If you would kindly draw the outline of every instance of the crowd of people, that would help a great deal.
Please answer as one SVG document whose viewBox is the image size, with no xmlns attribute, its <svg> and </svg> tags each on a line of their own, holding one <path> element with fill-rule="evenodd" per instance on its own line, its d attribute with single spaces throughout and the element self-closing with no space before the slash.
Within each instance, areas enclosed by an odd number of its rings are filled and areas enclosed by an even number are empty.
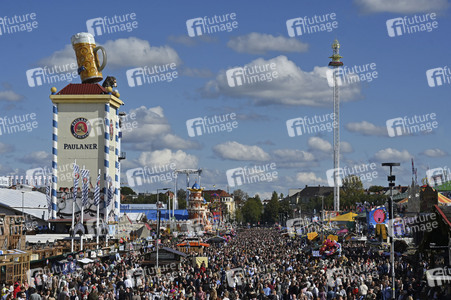
<svg viewBox="0 0 451 300">
<path fill-rule="evenodd" d="M 369 299 L 392 299 L 392 287 L 390 275 L 390 265 L 387 257 L 363 243 L 342 243 L 342 254 L 327 258 L 313 257 L 308 243 L 300 239 L 281 234 L 278 230 L 271 228 L 252 228 L 239 231 L 235 237 L 225 243 L 213 244 L 204 250 L 203 256 L 208 257 L 208 263 L 194 264 L 193 255 L 184 258 L 179 262 L 162 267 L 158 273 L 153 266 L 148 267 L 142 264 L 143 255 L 147 248 L 125 253 L 118 259 L 114 257 L 108 261 L 98 261 L 87 265 L 69 274 L 57 274 L 47 270 L 35 273 L 29 282 L 16 283 L 12 286 L 2 286 L 2 300 L 20 299 L 25 300 L 152 300 L 156 299 L 225 300 L 252 299 L 288 300 Z M 435 267 L 435 262 L 400 256 L 396 258 L 395 267 L 396 274 L 395 299 L 401 300 L 418 299 L 451 299 L 449 283 L 433 287 L 425 280 L 425 270 Z M 173 246 L 173 242 L 169 242 L 167 246 Z"/>
</svg>

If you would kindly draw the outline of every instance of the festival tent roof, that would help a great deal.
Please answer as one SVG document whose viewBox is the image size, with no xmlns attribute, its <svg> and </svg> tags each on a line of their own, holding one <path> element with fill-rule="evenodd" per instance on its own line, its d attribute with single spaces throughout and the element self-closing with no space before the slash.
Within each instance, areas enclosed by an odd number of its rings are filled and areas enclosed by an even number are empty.
<svg viewBox="0 0 451 300">
<path fill-rule="evenodd" d="M 407 197 L 397 203 L 398 204 L 404 204 L 408 202 L 408 198 Z"/>
<path fill-rule="evenodd" d="M 451 205 L 451 199 L 447 198 L 447 197 L 440 193 L 438 193 L 438 204 L 441 205 Z M 398 204 L 403 204 L 408 203 L 409 198 L 406 198 L 398 202 Z"/>
<path fill-rule="evenodd" d="M 438 200 L 439 204 L 447 205 L 451 205 L 451 199 L 450 199 L 446 197 L 443 194 L 439 193 L 438 194 Z"/>
<path fill-rule="evenodd" d="M 350 212 L 349 213 L 337 216 L 337 217 L 330 219 L 330 221 L 336 221 L 334 222 L 343 221 L 354 221 L 354 219 L 357 215 L 356 213 Z"/>
</svg>

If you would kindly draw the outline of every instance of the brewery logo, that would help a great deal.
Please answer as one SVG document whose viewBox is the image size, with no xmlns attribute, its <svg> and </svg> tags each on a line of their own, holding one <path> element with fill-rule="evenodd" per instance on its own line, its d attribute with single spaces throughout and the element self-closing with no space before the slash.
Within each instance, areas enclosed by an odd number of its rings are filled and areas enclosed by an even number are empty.
<svg viewBox="0 0 451 300">
<path fill-rule="evenodd" d="M 75 119 L 71 124 L 71 132 L 73 136 L 79 139 L 83 139 L 89 136 L 90 131 L 91 129 L 91 125 L 89 121 L 85 118 L 80 117 L 80 118 Z"/>
</svg>

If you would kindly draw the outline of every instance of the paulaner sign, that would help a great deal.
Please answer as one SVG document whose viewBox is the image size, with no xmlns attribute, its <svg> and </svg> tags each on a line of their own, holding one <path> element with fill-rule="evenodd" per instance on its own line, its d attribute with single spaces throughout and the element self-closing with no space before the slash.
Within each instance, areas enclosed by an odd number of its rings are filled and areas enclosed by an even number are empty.
<svg viewBox="0 0 451 300">
<path fill-rule="evenodd" d="M 97 144 L 64 144 L 64 149 L 67 150 L 96 150 L 98 149 Z"/>
</svg>

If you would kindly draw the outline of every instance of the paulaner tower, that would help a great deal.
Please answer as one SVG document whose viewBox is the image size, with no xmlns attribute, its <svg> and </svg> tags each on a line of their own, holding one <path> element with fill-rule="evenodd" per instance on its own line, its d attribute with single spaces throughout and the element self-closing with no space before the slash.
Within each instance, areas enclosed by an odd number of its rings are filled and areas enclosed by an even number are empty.
<svg viewBox="0 0 451 300">
<path fill-rule="evenodd" d="M 333 144 L 334 156 L 334 211 L 338 212 L 340 208 L 339 175 L 340 177 L 339 165 L 340 133 L 339 103 L 339 89 L 338 82 L 337 78 L 338 70 L 344 64 L 339 60 L 343 57 L 339 55 L 339 51 L 340 45 L 336 39 L 335 39 L 332 45 L 333 54 L 330 58 L 333 60 L 329 62 L 329 66 L 333 67 L 333 94 L 334 116 L 336 124 L 334 128 L 334 132 L 333 136 L 334 142 Z"/>
<path fill-rule="evenodd" d="M 118 219 L 120 211 L 120 160 L 124 158 L 121 149 L 120 108 L 124 104 L 118 92 L 113 92 L 112 87 L 117 85 L 114 77 L 108 77 L 102 86 L 98 82 L 103 79 L 101 71 L 106 63 L 106 54 L 103 48 L 96 46 L 93 36 L 88 33 L 78 33 L 72 37 L 72 44 L 76 54 L 79 67 L 78 71 L 82 80 L 82 84 L 70 84 L 58 91 L 54 86 L 50 96 L 53 106 L 53 138 L 52 185 L 51 189 L 52 201 L 51 217 L 55 222 L 62 223 L 69 229 L 72 218 L 73 210 L 77 215 L 82 209 L 84 213 L 84 224 L 88 232 L 93 233 L 90 229 L 95 228 L 97 211 L 98 206 L 102 223 L 114 224 Z M 82 169 L 89 170 L 88 186 L 89 190 L 88 201 L 83 202 L 81 190 L 83 178 L 80 178 L 74 204 L 73 195 L 74 180 L 73 176 L 58 176 L 58 166 L 73 166 L 74 162 Z M 94 195 L 98 174 L 100 174 L 100 196 L 97 200 Z M 100 48 L 103 53 L 103 62 L 100 66 L 97 52 Z M 110 235 L 114 230 L 114 225 L 110 230 Z"/>
</svg>

